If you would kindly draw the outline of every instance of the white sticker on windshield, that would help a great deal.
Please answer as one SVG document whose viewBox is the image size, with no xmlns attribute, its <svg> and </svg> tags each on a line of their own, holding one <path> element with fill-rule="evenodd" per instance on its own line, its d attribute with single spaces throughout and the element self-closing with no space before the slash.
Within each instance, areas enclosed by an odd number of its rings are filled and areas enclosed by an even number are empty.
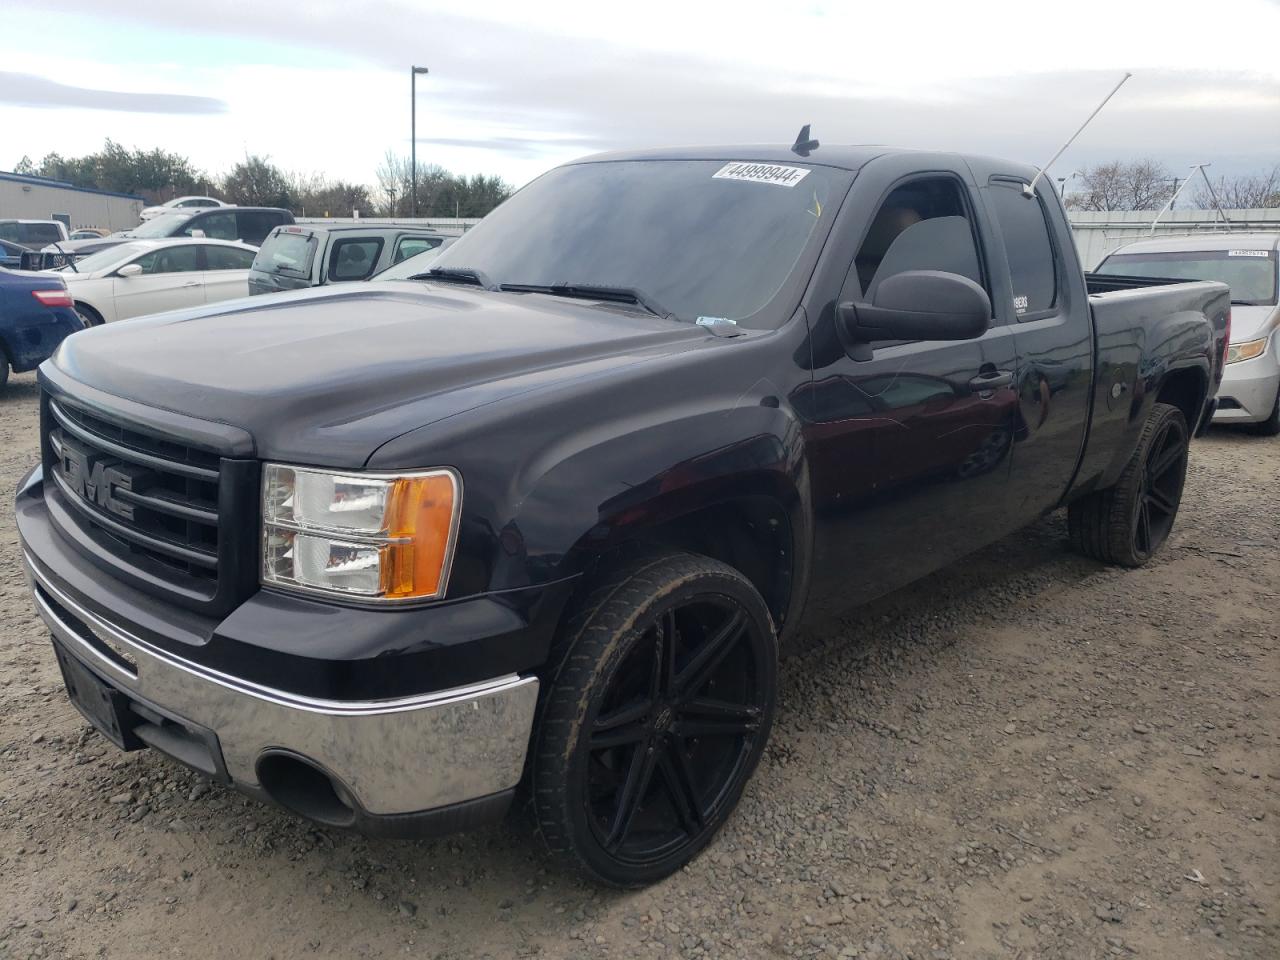
<svg viewBox="0 0 1280 960">
<path fill-rule="evenodd" d="M 788 187 L 793 187 L 807 176 L 809 169 L 780 165 L 738 161 L 727 163 L 714 174 L 713 178 L 765 183 Z"/>
<path fill-rule="evenodd" d="M 1269 258 L 1269 251 L 1263 250 L 1228 250 L 1229 257 L 1254 257 Z"/>
</svg>

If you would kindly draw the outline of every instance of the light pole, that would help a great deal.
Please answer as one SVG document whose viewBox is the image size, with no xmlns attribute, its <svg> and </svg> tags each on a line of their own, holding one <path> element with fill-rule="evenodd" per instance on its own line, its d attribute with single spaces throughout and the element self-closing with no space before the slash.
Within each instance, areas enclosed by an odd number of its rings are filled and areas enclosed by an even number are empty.
<svg viewBox="0 0 1280 960">
<path fill-rule="evenodd" d="M 416 149 L 416 76 L 420 74 L 429 74 L 428 67 L 411 66 L 411 202 L 411 212 L 413 217 L 417 217 Z"/>
</svg>

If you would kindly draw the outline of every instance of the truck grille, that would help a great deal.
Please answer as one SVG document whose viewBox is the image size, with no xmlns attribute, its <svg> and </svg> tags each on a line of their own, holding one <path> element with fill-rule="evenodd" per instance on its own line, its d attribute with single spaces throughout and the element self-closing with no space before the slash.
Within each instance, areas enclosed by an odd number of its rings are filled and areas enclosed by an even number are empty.
<svg viewBox="0 0 1280 960">
<path fill-rule="evenodd" d="M 224 607 L 256 579 L 256 564 L 248 546 L 256 529 L 251 511 L 237 508 L 236 500 L 254 500 L 249 490 L 256 486 L 256 463 L 221 458 L 218 453 L 105 416 L 62 398 L 46 394 L 43 420 L 45 479 L 59 494 L 53 520 L 91 540 L 94 562 L 109 561 L 142 587 L 170 587 L 176 599 L 196 608 Z"/>
</svg>

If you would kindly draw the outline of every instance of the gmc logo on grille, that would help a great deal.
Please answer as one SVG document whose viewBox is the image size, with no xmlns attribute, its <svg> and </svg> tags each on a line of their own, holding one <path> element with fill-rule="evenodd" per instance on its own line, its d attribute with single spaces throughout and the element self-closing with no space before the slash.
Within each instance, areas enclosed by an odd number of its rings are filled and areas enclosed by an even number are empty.
<svg viewBox="0 0 1280 960">
<path fill-rule="evenodd" d="M 60 470 L 63 479 L 72 492 L 123 519 L 133 521 L 134 511 L 132 504 L 116 499 L 113 494 L 116 489 L 132 490 L 139 471 L 119 459 L 74 445 L 63 437 Z"/>
</svg>

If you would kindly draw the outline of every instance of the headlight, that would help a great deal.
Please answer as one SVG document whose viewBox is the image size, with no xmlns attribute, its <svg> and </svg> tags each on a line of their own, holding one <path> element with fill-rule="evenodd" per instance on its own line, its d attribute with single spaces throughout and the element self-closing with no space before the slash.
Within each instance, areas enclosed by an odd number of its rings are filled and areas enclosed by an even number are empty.
<svg viewBox="0 0 1280 960">
<path fill-rule="evenodd" d="M 438 598 L 444 595 L 460 511 L 461 483 L 455 471 L 445 469 L 403 474 L 337 474 L 314 469 L 267 463 L 263 477 L 262 583 L 300 590 L 382 601 Z"/>
<path fill-rule="evenodd" d="M 1267 338 L 1234 344 L 1229 345 L 1226 356 L 1226 363 L 1232 363 L 1256 358 L 1264 353 L 1267 345 Z"/>
</svg>

